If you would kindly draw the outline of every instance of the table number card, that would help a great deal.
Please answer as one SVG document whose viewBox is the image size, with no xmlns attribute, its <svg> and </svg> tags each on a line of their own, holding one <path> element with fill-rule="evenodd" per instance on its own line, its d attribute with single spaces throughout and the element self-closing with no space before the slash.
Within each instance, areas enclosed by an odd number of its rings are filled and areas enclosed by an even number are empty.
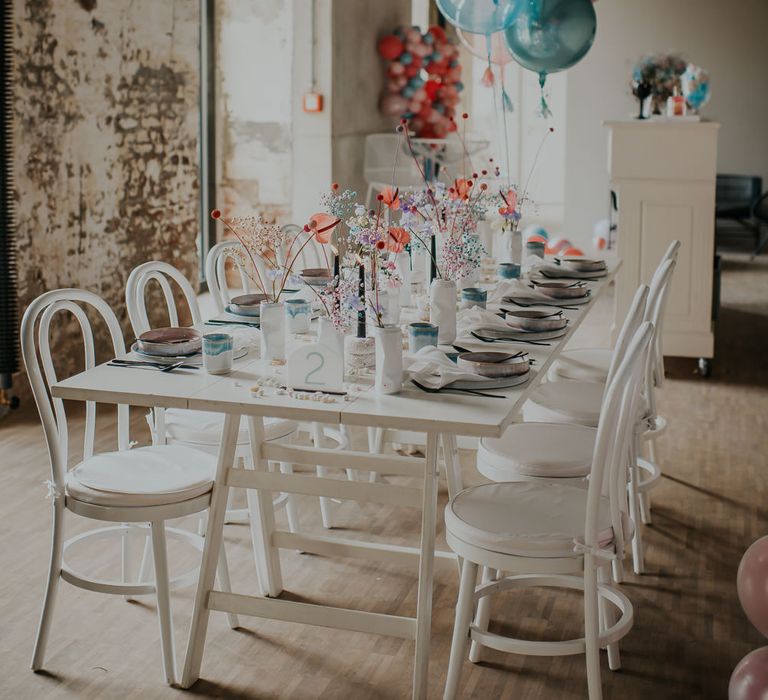
<svg viewBox="0 0 768 700">
<path fill-rule="evenodd" d="M 325 344 L 312 343 L 298 347 L 288 355 L 286 369 L 286 384 L 289 388 L 310 391 L 320 391 L 343 392 L 343 375 L 344 369 L 343 356 Z"/>
</svg>

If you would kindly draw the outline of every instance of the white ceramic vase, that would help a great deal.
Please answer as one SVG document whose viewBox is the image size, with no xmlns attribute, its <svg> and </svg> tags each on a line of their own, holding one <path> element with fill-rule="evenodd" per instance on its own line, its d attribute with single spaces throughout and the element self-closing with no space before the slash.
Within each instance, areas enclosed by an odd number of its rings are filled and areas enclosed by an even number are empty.
<svg viewBox="0 0 768 700">
<path fill-rule="evenodd" d="M 275 303 L 261 302 L 260 309 L 261 353 L 261 359 L 268 363 L 276 362 L 284 362 L 286 358 L 286 324 L 284 304 L 280 302 Z"/>
<path fill-rule="evenodd" d="M 371 330 L 375 343 L 375 392 L 382 394 L 393 394 L 401 391 L 403 374 L 403 347 L 401 329 L 397 326 L 386 326 L 382 328 L 376 327 Z"/>
<path fill-rule="evenodd" d="M 443 345 L 452 344 L 456 338 L 457 329 L 456 325 L 457 319 L 457 296 L 456 283 L 451 280 L 436 278 L 432 283 L 430 289 L 430 322 L 438 327 L 438 344 Z"/>
<path fill-rule="evenodd" d="M 412 302 L 411 297 L 411 284 L 412 280 L 411 259 L 410 255 L 406 252 L 396 253 L 395 262 L 395 268 L 398 275 L 402 281 L 402 285 L 399 289 L 399 301 L 401 306 L 410 306 Z"/>
</svg>

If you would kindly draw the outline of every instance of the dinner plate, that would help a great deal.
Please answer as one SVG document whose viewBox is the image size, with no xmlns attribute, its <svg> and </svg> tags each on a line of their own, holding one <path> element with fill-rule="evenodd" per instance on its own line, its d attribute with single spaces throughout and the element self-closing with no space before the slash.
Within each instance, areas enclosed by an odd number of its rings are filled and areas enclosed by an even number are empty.
<svg viewBox="0 0 768 700">
<path fill-rule="evenodd" d="M 256 307 L 251 310 L 247 310 L 243 307 L 237 307 L 232 304 L 230 304 L 225 307 L 226 312 L 235 316 L 252 320 L 260 318 L 260 308 Z"/>
<path fill-rule="evenodd" d="M 556 307 L 563 306 L 574 306 L 589 303 L 592 298 L 591 294 L 583 297 L 578 297 L 566 299 L 556 299 L 552 298 L 543 300 L 538 297 L 512 296 L 503 297 L 502 302 L 512 304 L 516 301 L 526 305 L 537 306 L 552 306 Z"/>
<path fill-rule="evenodd" d="M 185 355 L 167 356 L 149 354 L 141 351 L 135 342 L 131 347 L 131 352 L 144 359 L 159 363 L 168 364 L 184 361 L 190 364 L 202 365 L 202 353 L 199 351 Z M 249 349 L 246 345 L 242 347 L 236 348 L 233 352 L 233 359 L 239 359 L 247 355 Z"/>
<path fill-rule="evenodd" d="M 141 348 L 143 352 L 151 353 L 160 356 L 173 356 L 192 353 L 200 351 L 202 343 L 202 333 L 195 328 L 179 327 L 165 327 L 147 330 L 139 336 L 136 341 L 137 346 Z"/>
<path fill-rule="evenodd" d="M 590 272 L 582 271 L 577 271 L 558 266 L 543 266 L 537 269 L 544 277 L 551 279 L 561 278 L 585 280 L 598 279 L 605 277 L 607 274 L 607 270 L 599 270 Z"/>
<path fill-rule="evenodd" d="M 449 388 L 478 390 L 489 389 L 487 390 L 508 388 L 524 384 L 531 378 L 533 372 L 529 371 L 527 373 L 520 375 L 499 378 L 495 379 L 475 380 L 458 380 L 442 388 Z"/>
</svg>

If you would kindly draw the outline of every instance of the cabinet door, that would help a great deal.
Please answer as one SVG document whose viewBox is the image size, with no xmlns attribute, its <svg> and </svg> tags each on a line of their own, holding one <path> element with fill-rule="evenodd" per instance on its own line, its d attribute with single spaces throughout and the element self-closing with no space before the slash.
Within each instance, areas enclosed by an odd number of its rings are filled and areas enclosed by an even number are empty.
<svg viewBox="0 0 768 700">
<path fill-rule="evenodd" d="M 664 332 L 664 347 L 668 354 L 688 356 L 712 356 L 711 317 L 714 223 L 714 184 L 707 182 L 642 181 L 622 181 L 618 183 L 619 201 L 618 254 L 625 261 L 617 294 L 617 320 L 622 318 L 636 287 L 642 282 L 649 282 L 661 258 L 672 240 L 681 240 L 681 246 L 666 309 Z"/>
</svg>

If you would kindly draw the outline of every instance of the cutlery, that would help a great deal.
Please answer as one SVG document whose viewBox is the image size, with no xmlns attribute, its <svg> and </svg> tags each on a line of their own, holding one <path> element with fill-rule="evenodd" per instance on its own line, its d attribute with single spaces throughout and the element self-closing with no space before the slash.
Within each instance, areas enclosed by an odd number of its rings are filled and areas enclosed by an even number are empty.
<svg viewBox="0 0 768 700">
<path fill-rule="evenodd" d="M 183 361 L 165 365 L 155 366 L 154 368 L 164 373 L 167 373 L 180 368 L 185 367 L 185 362 Z M 127 368 L 135 368 L 140 369 L 148 365 L 140 365 L 117 363 L 117 364 L 110 362 L 108 366 Z M 197 367 L 186 366 L 186 367 L 191 368 L 198 369 Z"/>
<path fill-rule="evenodd" d="M 205 325 L 223 326 L 232 325 L 239 325 L 256 328 L 261 328 L 259 323 L 239 321 L 229 321 L 214 319 L 211 320 L 207 321 L 206 320 Z"/>
<path fill-rule="evenodd" d="M 511 303 L 517 306 L 524 308 L 539 306 L 546 306 L 566 310 L 579 310 L 580 306 L 568 305 L 559 305 L 551 303 L 547 301 L 528 303 L 519 302 L 512 299 L 505 299 L 505 303 Z"/>
<path fill-rule="evenodd" d="M 161 370 L 175 365 L 184 369 L 199 369 L 199 365 L 185 364 L 174 363 L 170 365 L 165 363 L 146 361 L 137 361 L 120 359 L 116 358 L 107 363 L 111 366 L 138 367 L 153 367 Z"/>
<path fill-rule="evenodd" d="M 460 353 L 463 353 L 472 352 L 472 351 L 463 347 L 453 344 L 451 347 L 455 350 Z"/>
<path fill-rule="evenodd" d="M 493 398 L 501 398 L 505 400 L 506 396 L 495 394 L 491 394 L 471 389 L 457 388 L 451 387 L 449 386 L 441 388 L 432 388 L 425 386 L 413 379 L 410 381 L 419 389 L 427 393 L 464 393 L 482 397 Z"/>
<path fill-rule="evenodd" d="M 545 342 L 526 340 L 520 340 L 510 337 L 505 337 L 491 338 L 486 336 L 482 336 L 471 330 L 471 335 L 479 340 L 489 343 L 498 342 L 504 342 L 523 343 L 540 346 L 550 346 L 552 343 Z"/>
<path fill-rule="evenodd" d="M 548 319 L 553 317 L 562 316 L 561 310 L 556 312 L 548 313 L 545 315 L 534 317 L 540 319 Z M 506 309 L 500 306 L 500 310 L 505 313 L 509 313 L 513 314 L 518 313 L 524 313 L 522 312 L 516 312 L 516 310 L 510 309 Z"/>
</svg>

